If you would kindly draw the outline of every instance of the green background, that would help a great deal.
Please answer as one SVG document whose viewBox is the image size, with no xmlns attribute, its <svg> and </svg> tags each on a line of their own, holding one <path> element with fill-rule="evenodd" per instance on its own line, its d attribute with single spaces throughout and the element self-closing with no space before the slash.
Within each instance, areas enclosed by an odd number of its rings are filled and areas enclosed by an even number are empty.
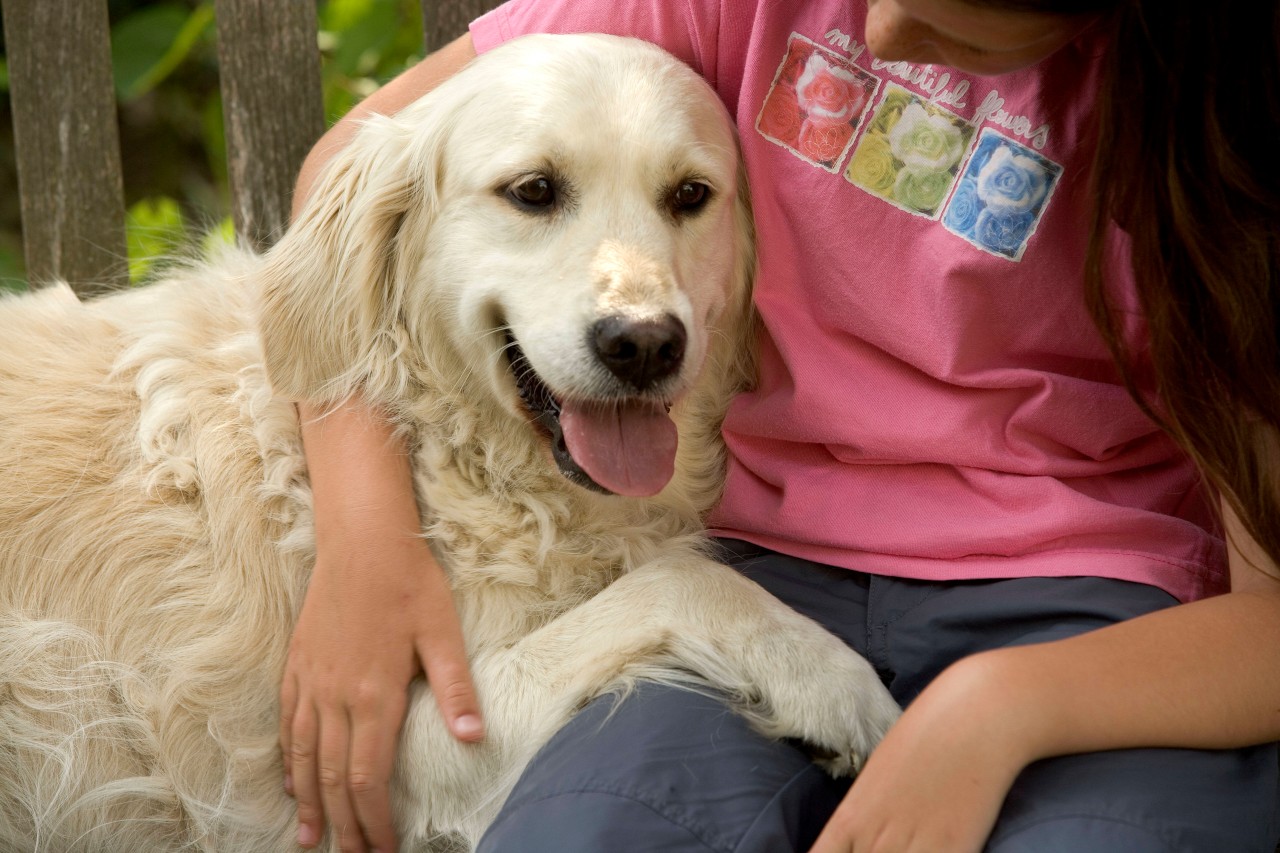
<svg viewBox="0 0 1280 853">
<path fill-rule="evenodd" d="M 131 279 L 144 282 L 164 257 L 192 253 L 202 240 L 231 236 L 221 100 L 219 94 L 213 0 L 109 0 L 114 81 L 119 113 Z M 422 56 L 422 28 L 420 0 L 321 0 L 317 3 L 326 113 L 330 123 L 345 113 L 352 105 Z M 0 289 L 24 288 L 19 204 L 3 32 L 0 28 Z"/>
</svg>

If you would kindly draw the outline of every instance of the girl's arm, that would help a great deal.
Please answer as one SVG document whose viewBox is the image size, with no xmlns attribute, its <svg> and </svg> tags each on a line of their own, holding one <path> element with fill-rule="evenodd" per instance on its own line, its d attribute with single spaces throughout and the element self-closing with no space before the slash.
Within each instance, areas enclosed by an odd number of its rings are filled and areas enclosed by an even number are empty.
<svg viewBox="0 0 1280 853">
<path fill-rule="evenodd" d="M 1275 568 L 1224 504 L 1233 592 L 1160 611 L 1064 640 L 985 652 L 959 661 L 943 673 L 913 702 L 873 755 L 813 849 L 813 853 L 939 851 L 980 852 L 1016 775 L 1032 761 L 1059 755 L 1124 748 L 1157 747 L 1227 749 L 1280 740 L 1280 588 Z"/>
<path fill-rule="evenodd" d="M 342 851 L 394 850 L 396 846 L 388 789 L 400 727 L 407 707 L 407 686 L 424 669 L 450 731 L 462 741 L 482 738 L 483 725 L 446 576 L 423 539 L 406 450 L 383 415 L 357 397 L 332 405 L 299 405 L 302 433 L 314 500 L 317 559 L 290 646 L 282 685 L 280 735 L 288 788 L 298 799 L 299 843 L 312 847 L 322 836 L 326 820 L 339 833 Z M 467 35 L 412 67 L 361 103 L 318 142 L 303 165 L 296 187 L 294 209 L 296 215 L 323 164 L 353 137 L 360 119 L 374 113 L 394 113 L 452 74 L 476 54 Z"/>
</svg>

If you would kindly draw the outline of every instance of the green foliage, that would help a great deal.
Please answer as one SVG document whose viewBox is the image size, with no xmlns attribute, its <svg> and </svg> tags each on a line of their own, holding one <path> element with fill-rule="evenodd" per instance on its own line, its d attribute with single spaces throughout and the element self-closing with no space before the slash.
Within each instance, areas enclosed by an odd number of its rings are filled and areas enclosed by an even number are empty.
<svg viewBox="0 0 1280 853">
<path fill-rule="evenodd" d="M 230 231 L 223 111 L 217 85 L 193 85 L 189 70 L 215 64 L 216 48 L 213 3 L 209 0 L 196 4 L 171 1 L 139 8 L 112 26 L 114 74 L 118 96 L 124 105 L 150 96 L 169 116 L 184 116 L 187 133 L 198 137 L 204 160 L 202 167 L 187 171 L 177 186 L 163 187 L 130 208 L 129 226 L 131 281 L 143 281 L 155 270 L 151 258 L 190 248 L 191 220 L 222 222 L 215 233 Z M 329 121 L 336 120 L 361 99 L 421 57 L 421 16 L 419 0 L 324 0 L 318 10 L 324 104 Z"/>
<path fill-rule="evenodd" d="M 177 202 L 172 198 L 160 197 L 139 201 L 128 209 L 126 220 L 127 245 L 129 260 L 129 275 L 131 283 L 138 284 L 147 281 L 154 269 L 163 264 L 164 259 L 177 253 L 188 240 L 185 219 Z"/>
<path fill-rule="evenodd" d="M 419 0 L 328 0 L 320 7 L 320 44 L 325 56 L 323 75 L 326 114 L 332 122 L 344 114 L 358 101 L 421 57 L 422 33 L 421 8 Z"/>
<path fill-rule="evenodd" d="M 215 21 L 212 3 L 204 2 L 191 11 L 184 3 L 170 2 L 141 8 L 112 27 L 111 39 L 113 74 L 117 97 L 122 101 L 129 101 L 148 93 L 170 76 L 205 38 Z"/>
<path fill-rule="evenodd" d="M 236 235 L 232 217 L 226 216 L 213 227 L 205 230 L 200 241 L 200 254 L 205 255 L 213 254 L 220 248 L 231 246 L 236 244 Z"/>
<path fill-rule="evenodd" d="M 225 217 L 212 227 L 194 232 L 177 201 L 167 196 L 141 200 L 131 206 L 127 214 L 127 242 L 130 282 L 135 285 L 145 284 L 163 272 L 168 261 L 193 255 L 208 255 L 216 252 L 219 247 L 235 244 L 235 232 L 231 217 Z"/>
</svg>

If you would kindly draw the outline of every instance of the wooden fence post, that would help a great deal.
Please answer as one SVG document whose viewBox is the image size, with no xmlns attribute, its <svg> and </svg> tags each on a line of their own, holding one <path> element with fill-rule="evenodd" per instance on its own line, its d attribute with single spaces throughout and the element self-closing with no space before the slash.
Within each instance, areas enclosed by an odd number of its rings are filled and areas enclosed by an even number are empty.
<svg viewBox="0 0 1280 853">
<path fill-rule="evenodd" d="M 112 80 L 107 0 L 4 0 L 0 5 L 6 34 L 25 253 L 29 282 L 34 287 L 59 279 L 68 281 L 83 296 L 128 283 L 118 122 Z"/>
<path fill-rule="evenodd" d="M 234 221 L 239 235 L 260 250 L 267 247 L 282 234 L 288 223 L 294 182 L 307 152 L 325 129 L 315 3 L 301 0 L 215 0 L 218 29 L 218 50 Z"/>
<path fill-rule="evenodd" d="M 466 32 L 468 24 L 476 18 L 501 4 L 502 0 L 421 0 L 422 4 L 425 45 L 426 52 L 430 53 L 438 49 Z"/>
</svg>

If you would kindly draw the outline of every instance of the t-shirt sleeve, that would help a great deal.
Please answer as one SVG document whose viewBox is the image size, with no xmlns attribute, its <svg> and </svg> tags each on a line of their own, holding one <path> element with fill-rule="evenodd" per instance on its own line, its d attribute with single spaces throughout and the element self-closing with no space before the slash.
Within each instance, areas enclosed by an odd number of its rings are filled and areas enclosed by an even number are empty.
<svg viewBox="0 0 1280 853">
<path fill-rule="evenodd" d="M 638 38 L 657 44 L 687 63 L 710 80 L 715 66 L 720 0 L 510 0 L 471 23 L 470 30 L 476 50 L 481 53 L 518 36 L 534 33 L 604 33 Z"/>
</svg>

